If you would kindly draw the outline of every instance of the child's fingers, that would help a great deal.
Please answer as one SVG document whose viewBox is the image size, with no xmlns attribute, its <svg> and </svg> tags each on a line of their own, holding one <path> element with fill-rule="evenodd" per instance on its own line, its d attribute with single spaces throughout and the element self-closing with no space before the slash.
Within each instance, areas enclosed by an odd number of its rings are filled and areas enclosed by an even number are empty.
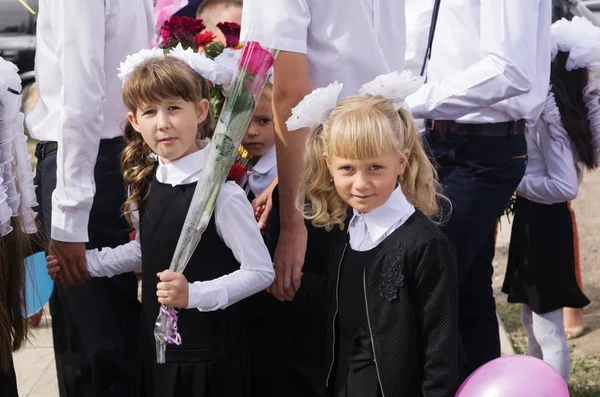
<svg viewBox="0 0 600 397">
<path fill-rule="evenodd" d="M 175 272 L 168 270 L 167 270 L 158 274 L 159 279 L 163 282 L 168 282 L 173 281 L 179 278 L 180 278 L 180 273 Z"/>
</svg>

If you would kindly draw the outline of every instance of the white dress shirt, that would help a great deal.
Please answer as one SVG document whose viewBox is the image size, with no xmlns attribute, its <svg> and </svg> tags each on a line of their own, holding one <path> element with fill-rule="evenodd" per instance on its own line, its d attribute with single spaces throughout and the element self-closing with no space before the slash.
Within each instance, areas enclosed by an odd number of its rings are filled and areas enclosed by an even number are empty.
<svg viewBox="0 0 600 397">
<path fill-rule="evenodd" d="M 428 65 L 427 82 L 421 89 L 407 98 L 407 102 L 415 118 L 428 118 L 442 120 L 454 120 L 465 123 L 494 123 L 526 119 L 529 125 L 536 124 L 545 103 L 550 71 L 551 28 L 551 0 L 446 0 L 441 2 L 432 50 L 432 57 Z M 424 37 L 422 45 L 426 46 L 428 37 Z"/>
<path fill-rule="evenodd" d="M 354 215 L 350 222 L 348 231 L 351 248 L 357 251 L 366 251 L 375 248 L 387 237 L 406 222 L 406 221 L 415 211 L 414 206 L 408 202 L 399 185 L 393 192 L 389 199 L 381 206 L 367 213 L 360 213 L 354 209 Z"/>
<path fill-rule="evenodd" d="M 243 190 L 234 182 L 226 182 L 217 199 L 214 214 L 217 233 L 231 250 L 240 265 L 239 270 L 210 281 L 199 281 L 189 280 L 189 293 L 188 308 L 196 308 L 201 311 L 213 311 L 225 308 L 268 287 L 274 279 L 274 272 L 271 259 L 253 215 L 253 210 Z M 138 229 L 136 240 L 113 249 L 91 250 L 86 252 L 87 267 L 91 275 L 95 277 L 111 276 L 142 269 L 141 248 Z M 206 159 L 208 145 L 201 150 L 169 164 L 159 163 L 156 174 L 157 181 L 174 186 L 196 182 Z M 165 269 L 170 265 L 166 262 Z"/>
<path fill-rule="evenodd" d="M 262 155 L 256 164 L 252 167 L 248 181 L 248 186 L 252 193 L 257 197 L 270 185 L 277 175 L 277 169 L 276 148 L 274 144 L 266 153 Z"/>
<path fill-rule="evenodd" d="M 278 48 L 285 51 L 307 54 L 310 81 L 314 88 L 323 87 L 335 81 L 344 83 L 341 98 L 357 94 L 361 85 L 379 75 L 403 69 L 405 53 L 405 0 L 244 0 L 242 20 L 242 41 L 258 41 L 264 46 Z"/>
<path fill-rule="evenodd" d="M 100 140 L 120 136 L 122 131 L 120 126 L 126 118 L 126 112 L 122 100 L 122 84 L 117 75 L 117 67 L 127 56 L 149 46 L 154 23 L 152 0 L 40 0 L 37 23 L 36 76 L 40 99 L 26 120 L 32 137 L 40 141 L 58 141 L 57 164 L 57 185 L 52 198 L 52 239 L 70 242 L 88 242 L 88 219 L 95 192 L 94 171 Z"/>
</svg>

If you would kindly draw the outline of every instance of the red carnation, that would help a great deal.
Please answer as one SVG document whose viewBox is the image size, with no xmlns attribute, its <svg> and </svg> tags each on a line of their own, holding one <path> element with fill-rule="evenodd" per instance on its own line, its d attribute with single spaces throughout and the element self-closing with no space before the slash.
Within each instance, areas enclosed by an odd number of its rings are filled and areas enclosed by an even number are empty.
<svg viewBox="0 0 600 397">
<path fill-rule="evenodd" d="M 221 22 L 217 24 L 217 26 L 223 34 L 226 40 L 226 46 L 229 48 L 235 48 L 239 45 L 240 39 L 241 26 L 237 23 L 233 22 Z"/>
<path fill-rule="evenodd" d="M 216 38 L 216 36 L 210 31 L 206 30 L 201 33 L 195 36 L 195 42 L 198 48 L 200 48 L 208 45 L 212 43 Z"/>
<path fill-rule="evenodd" d="M 229 172 L 228 179 L 232 180 L 239 184 L 241 183 L 243 178 L 246 174 L 246 169 L 242 164 L 235 162 L 237 163 L 234 163 Z"/>
<path fill-rule="evenodd" d="M 184 16 L 174 16 L 165 22 L 161 29 L 161 36 L 165 47 L 174 47 L 179 42 L 185 47 L 193 46 L 195 37 L 203 31 L 206 26 L 202 20 L 192 18 Z"/>
</svg>

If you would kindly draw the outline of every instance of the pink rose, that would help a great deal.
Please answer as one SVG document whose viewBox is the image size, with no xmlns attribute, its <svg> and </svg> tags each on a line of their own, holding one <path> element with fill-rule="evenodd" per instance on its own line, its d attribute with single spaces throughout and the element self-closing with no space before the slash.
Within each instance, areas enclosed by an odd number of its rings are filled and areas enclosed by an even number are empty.
<svg viewBox="0 0 600 397">
<path fill-rule="evenodd" d="M 251 41 L 243 48 L 243 52 L 240 61 L 240 67 L 244 68 L 252 75 L 256 77 L 264 77 L 272 66 L 274 62 L 274 59 L 270 52 L 261 47 L 258 42 Z"/>
</svg>

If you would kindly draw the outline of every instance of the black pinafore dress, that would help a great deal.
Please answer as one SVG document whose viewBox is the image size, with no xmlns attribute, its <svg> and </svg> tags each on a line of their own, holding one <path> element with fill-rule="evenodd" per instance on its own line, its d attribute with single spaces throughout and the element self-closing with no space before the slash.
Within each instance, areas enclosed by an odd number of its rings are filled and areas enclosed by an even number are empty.
<svg viewBox="0 0 600 397">
<path fill-rule="evenodd" d="M 167 345 L 166 363 L 157 365 L 153 332 L 160 306 L 156 296 L 157 273 L 164 270 L 169 266 L 197 183 L 174 186 L 161 183 L 155 177 L 148 197 L 140 207 L 140 235 L 142 251 L 143 275 L 141 342 L 141 364 L 137 395 L 151 397 L 240 397 L 247 396 L 248 381 L 245 366 L 245 333 L 239 304 L 235 304 L 223 310 L 202 313 L 196 309 L 181 309 L 178 315 L 178 329 L 182 339 L 182 345 Z M 218 235 L 213 216 L 184 273 L 189 282 L 212 280 L 237 270 L 240 266 L 230 250 Z"/>
</svg>

